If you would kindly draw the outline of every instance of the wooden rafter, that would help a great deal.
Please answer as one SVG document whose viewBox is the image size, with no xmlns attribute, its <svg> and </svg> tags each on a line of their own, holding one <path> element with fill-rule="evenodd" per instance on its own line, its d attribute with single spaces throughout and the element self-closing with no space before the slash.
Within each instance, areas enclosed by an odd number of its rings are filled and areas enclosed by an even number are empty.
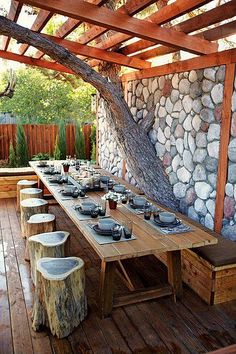
<svg viewBox="0 0 236 354">
<path fill-rule="evenodd" d="M 46 10 L 41 9 L 38 14 L 31 28 L 31 30 L 38 32 L 42 32 L 40 31 L 42 30 L 53 15 L 53 13 Z M 18 53 L 21 55 L 25 53 L 29 46 L 26 44 L 22 44 L 19 49 Z"/>
<path fill-rule="evenodd" d="M 17 1 L 12 0 L 11 3 L 9 12 L 7 18 L 15 22 L 16 22 L 19 16 L 22 6 L 22 4 L 21 4 Z M 4 37 L 2 41 L 2 50 L 7 50 L 10 41 L 10 37 Z"/>
<path fill-rule="evenodd" d="M 156 0 L 150 0 L 128 0 L 125 4 L 116 10 L 116 12 L 121 13 L 125 13 L 131 16 L 132 16 L 151 4 Z M 78 42 L 82 44 L 86 44 L 90 42 L 106 32 L 107 30 L 106 28 L 97 26 L 93 26 L 90 30 L 86 31 L 83 35 L 78 38 Z"/>
<path fill-rule="evenodd" d="M 217 45 L 200 38 L 193 38 L 181 32 L 161 27 L 146 21 L 133 18 L 125 14 L 115 12 L 103 7 L 99 8 L 98 6 L 79 0 L 75 2 L 71 0 L 51 0 L 50 2 L 46 2 L 43 0 L 19 0 L 22 2 L 27 2 L 28 4 L 70 17 L 74 18 L 94 24 L 100 25 L 104 27 L 152 41 L 155 43 L 159 43 L 172 46 L 192 52 L 196 54 L 208 54 L 217 51 Z"/>
<path fill-rule="evenodd" d="M 79 26 L 82 22 L 82 21 L 71 18 L 68 18 L 58 29 L 55 34 L 56 37 L 64 38 L 68 35 Z M 88 0 L 88 2 L 101 6 L 109 0 Z M 44 53 L 40 52 L 42 51 L 37 51 L 34 57 L 39 59 L 44 56 Z"/>
<path fill-rule="evenodd" d="M 194 17 L 187 20 L 179 24 L 172 27 L 174 30 L 183 32 L 187 34 L 201 29 L 232 17 L 236 12 L 236 1 L 234 0 L 227 3 L 206 12 Z M 139 41 L 122 48 L 122 53 L 126 55 L 132 54 L 143 49 L 147 49 L 148 47 L 153 46 L 153 42 L 144 40 L 139 40 Z"/>
<path fill-rule="evenodd" d="M 204 0 L 200 1 L 200 0 L 187 1 L 183 0 L 176 0 L 175 2 L 160 9 L 154 13 L 146 17 L 145 20 L 152 22 L 158 25 L 160 25 L 176 18 L 183 15 L 187 12 L 193 10 L 197 7 L 205 4 L 211 0 L 206 1 Z M 133 37 L 126 34 L 120 33 L 116 33 L 105 40 L 95 45 L 97 47 L 103 49 L 109 49 L 126 41 Z M 152 43 L 153 46 L 153 42 Z"/>
<path fill-rule="evenodd" d="M 0 58 L 7 59 L 5 60 L 10 60 L 29 65 L 43 68 L 67 73 L 74 74 L 74 72 L 60 64 L 44 60 L 41 60 L 26 56 L 0 50 Z"/>
<path fill-rule="evenodd" d="M 112 52 L 105 51 L 100 49 L 85 45 L 80 44 L 76 42 L 71 41 L 53 36 L 45 35 L 47 34 L 41 34 L 45 37 L 59 44 L 75 54 L 77 54 L 110 62 L 121 65 L 138 69 L 142 69 L 151 67 L 151 63 L 135 58 L 124 56 L 123 54 Z"/>
<path fill-rule="evenodd" d="M 236 33 L 236 21 L 233 21 L 222 25 L 205 31 L 195 36 L 200 36 L 206 39 L 211 41 L 215 41 L 226 37 L 232 35 Z M 142 53 L 132 56 L 138 58 L 145 60 L 150 59 L 155 57 L 172 53 L 176 52 L 176 50 L 177 49 L 164 46 L 159 46 L 159 47 L 151 49 Z M 94 62 L 92 66 L 94 66 Z"/>
</svg>

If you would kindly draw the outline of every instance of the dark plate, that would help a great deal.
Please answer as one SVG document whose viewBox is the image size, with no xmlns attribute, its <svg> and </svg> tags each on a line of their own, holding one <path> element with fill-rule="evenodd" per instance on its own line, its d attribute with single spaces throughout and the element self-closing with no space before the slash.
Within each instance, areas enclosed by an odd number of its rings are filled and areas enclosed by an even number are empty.
<svg viewBox="0 0 236 354">
<path fill-rule="evenodd" d="M 84 188 L 86 192 L 91 192 L 102 191 L 105 189 L 102 187 L 94 187 L 92 188 Z"/>
<path fill-rule="evenodd" d="M 81 214 L 86 215 L 91 215 L 91 212 L 86 210 L 84 210 L 79 206 L 80 207 L 76 207 L 75 210 L 79 211 Z"/>
<path fill-rule="evenodd" d="M 167 223 L 160 221 L 159 217 L 157 216 L 154 220 L 155 223 L 162 227 L 167 227 L 172 228 L 170 227 L 175 227 L 181 224 L 181 221 L 180 220 L 176 218 L 176 220 L 175 221 L 171 223 Z"/>
<path fill-rule="evenodd" d="M 130 200 L 129 204 L 131 208 L 136 209 L 140 209 L 141 210 L 145 208 L 146 206 L 146 204 L 145 204 L 141 206 L 135 204 L 131 201 Z"/>
<path fill-rule="evenodd" d="M 98 225 L 99 224 L 95 224 L 93 227 L 93 229 L 97 234 L 105 236 L 112 236 L 112 231 L 110 230 L 101 230 Z"/>
<path fill-rule="evenodd" d="M 44 165 L 37 165 L 38 168 L 44 168 L 49 166 L 46 164 L 42 164 Z"/>
</svg>

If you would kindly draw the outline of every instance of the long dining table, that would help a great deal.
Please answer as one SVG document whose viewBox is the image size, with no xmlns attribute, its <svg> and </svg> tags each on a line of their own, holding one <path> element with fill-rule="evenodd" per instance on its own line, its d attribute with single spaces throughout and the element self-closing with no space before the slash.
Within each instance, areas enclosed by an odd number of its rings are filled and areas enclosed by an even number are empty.
<svg viewBox="0 0 236 354">
<path fill-rule="evenodd" d="M 61 187 L 57 185 L 50 183 L 48 176 L 44 174 L 44 169 L 39 166 L 37 161 L 31 161 L 30 165 L 34 170 L 38 177 L 40 186 L 44 185 L 50 192 L 69 217 L 77 227 L 83 236 L 101 259 L 99 300 L 101 315 L 102 318 L 111 314 L 113 308 L 173 294 L 175 299 L 182 297 L 183 290 L 181 272 L 181 250 L 194 248 L 217 243 L 217 239 L 199 225 L 199 227 L 189 219 L 177 213 L 177 217 L 184 219 L 184 224 L 190 226 L 191 231 L 175 234 L 163 234 L 153 223 L 145 221 L 143 215 L 132 211 L 126 204 L 119 204 L 115 210 L 108 209 L 107 213 L 120 224 L 124 223 L 128 220 L 133 221 L 133 233 L 136 238 L 125 242 L 114 242 L 106 244 L 99 244 L 94 237 L 94 232 L 88 225 L 92 220 L 79 220 L 78 213 L 74 207 L 80 203 L 80 198 L 64 198 L 60 191 Z M 167 252 L 168 279 L 168 283 L 160 287 L 147 288 L 135 290 L 122 264 L 122 260 L 151 255 L 156 255 Z M 115 296 L 114 291 L 114 283 L 117 266 L 122 269 L 125 282 L 131 290 L 129 294 L 121 296 Z M 104 195 L 104 191 L 93 192 L 87 192 L 87 196 L 94 201 L 99 203 L 101 196 Z M 135 192 L 138 190 L 124 181 L 116 177 L 112 176 L 118 182 L 124 185 Z M 103 175 L 110 175 L 107 171 L 98 168 L 95 170 Z"/>
</svg>

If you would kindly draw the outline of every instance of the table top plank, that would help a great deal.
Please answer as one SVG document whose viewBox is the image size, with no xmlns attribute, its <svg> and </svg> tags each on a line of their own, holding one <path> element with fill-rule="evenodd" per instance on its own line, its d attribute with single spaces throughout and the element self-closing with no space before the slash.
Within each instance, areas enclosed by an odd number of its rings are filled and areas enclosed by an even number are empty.
<svg viewBox="0 0 236 354">
<path fill-rule="evenodd" d="M 43 174 L 42 169 L 37 167 L 37 162 L 30 162 L 30 165 L 34 170 L 43 183 L 75 224 L 102 260 L 109 261 L 121 260 L 123 259 L 143 256 L 151 254 L 197 247 L 217 243 L 217 239 L 209 233 L 196 225 L 191 223 L 191 220 L 178 213 L 176 214 L 179 218 L 183 219 L 185 223 L 191 226 L 193 230 L 187 233 L 168 235 L 164 235 L 149 223 L 144 220 L 142 215 L 136 214 L 128 209 L 125 205 L 121 204 L 114 210 L 108 210 L 109 215 L 121 223 L 129 219 L 133 221 L 134 234 L 137 239 L 125 242 L 118 242 L 102 245 L 98 244 L 93 237 L 87 225 L 89 221 L 80 221 L 77 216 L 77 212 L 72 208 L 81 201 L 77 199 L 65 200 L 59 191 L 64 187 L 48 183 L 48 177 Z M 102 192 L 88 192 L 88 197 L 98 202 L 104 193 Z M 112 175 L 112 178 L 125 185 L 134 192 L 137 193 L 138 190 L 122 180 Z M 100 169 L 95 170 L 104 175 L 110 175 L 109 172 Z M 91 219 L 95 221 L 96 219 Z"/>
</svg>

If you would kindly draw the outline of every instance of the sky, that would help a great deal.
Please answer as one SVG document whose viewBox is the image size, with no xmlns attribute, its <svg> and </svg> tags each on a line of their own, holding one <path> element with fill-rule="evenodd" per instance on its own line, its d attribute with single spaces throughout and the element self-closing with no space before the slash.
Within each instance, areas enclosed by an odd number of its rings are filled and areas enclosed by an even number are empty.
<svg viewBox="0 0 236 354">
<path fill-rule="evenodd" d="M 34 21 L 36 16 L 32 15 L 28 15 L 25 11 L 22 10 L 17 22 L 19 24 L 29 28 L 31 27 Z M 0 71 L 5 71 L 10 68 L 15 69 L 23 65 L 16 62 L 4 60 L 0 59 Z M 153 66 L 167 63 L 171 61 L 171 56 L 163 56 L 159 58 L 152 60 Z M 8 13 L 10 6 L 11 0 L 0 0 L 0 8 L 4 8 Z M 20 44 L 16 44 L 16 42 L 11 40 L 10 44 L 11 46 L 11 50 L 15 53 L 17 53 L 19 48 Z M 214 7 L 219 0 L 215 0 L 204 6 L 208 10 Z M 186 59 L 194 56 L 186 52 L 181 51 L 181 58 Z M 224 41 L 219 41 L 219 50 L 223 50 L 227 48 Z M 234 44 L 235 49 L 236 47 L 236 35 L 229 37 L 229 38 Z M 30 47 L 30 49 L 25 54 L 30 55 L 36 52 L 34 48 Z M 184 16 L 177 18 L 176 22 L 181 21 L 186 18 Z M 24 9 L 30 8 L 24 5 L 23 8 Z M 224 0 L 221 2 L 227 2 L 230 0 Z M 0 37 L 0 44 L 1 42 L 1 36 Z M 169 1 L 173 3 L 173 0 Z M 236 15 L 235 17 L 232 19 L 236 19 Z M 213 26 L 209 27 L 210 28 Z"/>
</svg>

